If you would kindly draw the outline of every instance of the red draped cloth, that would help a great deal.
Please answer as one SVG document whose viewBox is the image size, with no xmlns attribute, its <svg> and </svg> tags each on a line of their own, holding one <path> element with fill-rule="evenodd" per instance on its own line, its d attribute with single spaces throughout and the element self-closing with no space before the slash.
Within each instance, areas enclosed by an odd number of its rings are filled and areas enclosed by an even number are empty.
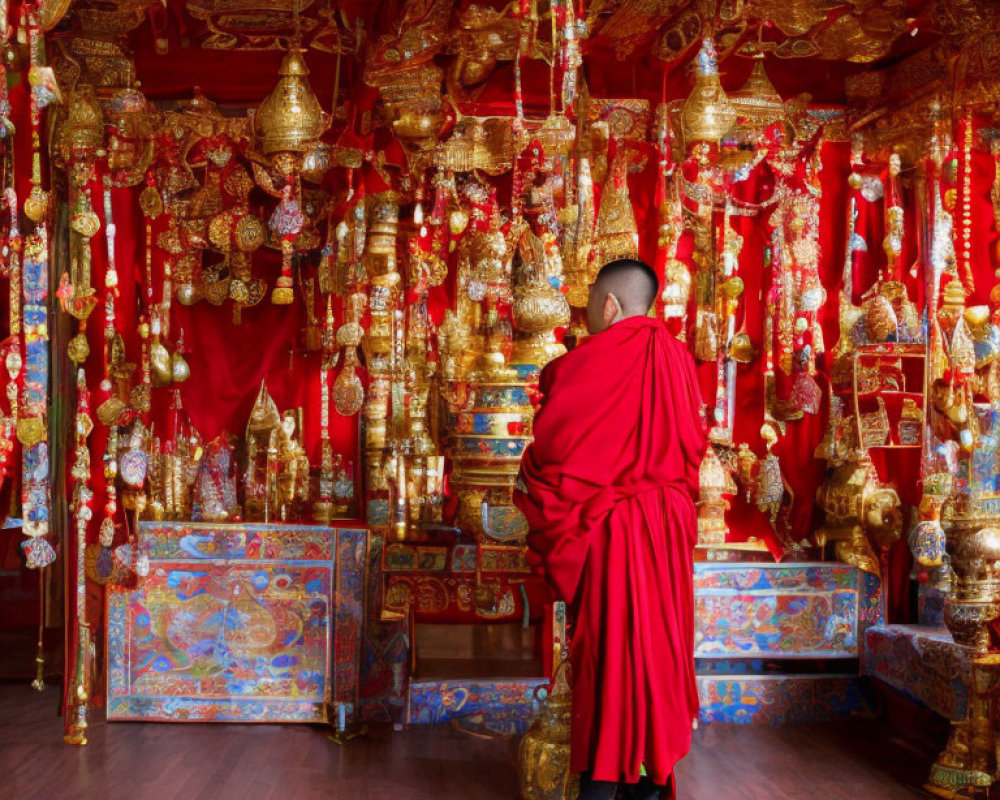
<svg viewBox="0 0 1000 800">
<path fill-rule="evenodd" d="M 594 336 L 544 370 L 540 379 L 541 406 L 535 418 L 534 441 L 524 456 L 516 502 L 530 522 L 528 545 L 558 597 L 570 604 L 575 621 L 570 650 L 573 701 L 571 769 L 590 772 L 593 780 L 636 783 L 643 765 L 652 781 L 666 786 L 676 762 L 688 752 L 698 706 L 693 657 L 693 551 L 697 536 L 694 496 L 698 482 L 698 468 L 707 443 L 699 410 L 702 404 L 692 357 L 658 320 L 631 316 Z"/>
</svg>

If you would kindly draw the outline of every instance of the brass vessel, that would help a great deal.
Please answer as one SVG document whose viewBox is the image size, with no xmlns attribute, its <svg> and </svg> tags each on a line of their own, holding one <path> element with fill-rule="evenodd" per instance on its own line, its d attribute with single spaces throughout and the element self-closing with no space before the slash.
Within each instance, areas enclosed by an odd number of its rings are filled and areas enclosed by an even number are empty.
<svg viewBox="0 0 1000 800">
<path fill-rule="evenodd" d="M 546 698 L 542 699 L 539 715 L 520 743 L 518 756 L 520 793 L 523 800 L 569 800 L 577 795 L 577 777 L 570 769 L 571 701 L 571 692 L 568 679 L 569 671 L 568 663 L 563 663 L 556 671 L 551 692 Z"/>
<path fill-rule="evenodd" d="M 947 549 L 953 572 L 952 590 L 946 601 L 944 620 L 956 643 L 969 647 L 979 653 L 986 653 L 990 645 L 990 624 L 1000 616 L 1000 521 L 984 516 L 972 515 L 952 518 L 945 524 L 947 539 Z"/>
</svg>

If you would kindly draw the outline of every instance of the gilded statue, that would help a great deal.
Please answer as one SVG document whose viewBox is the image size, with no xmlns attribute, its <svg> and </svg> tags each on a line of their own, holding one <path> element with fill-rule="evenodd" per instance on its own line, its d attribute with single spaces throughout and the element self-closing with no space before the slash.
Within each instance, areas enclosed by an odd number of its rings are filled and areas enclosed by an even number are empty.
<svg viewBox="0 0 1000 800">
<path fill-rule="evenodd" d="M 834 543 L 837 559 L 874 574 L 880 574 L 879 560 L 872 546 L 872 541 L 881 549 L 885 549 L 900 537 L 902 525 L 901 501 L 895 490 L 881 484 L 874 466 L 866 453 L 835 465 L 828 479 L 817 491 L 817 502 L 825 513 L 825 520 L 814 536 L 820 548 L 828 542 Z"/>
<path fill-rule="evenodd" d="M 307 502 L 309 494 L 309 477 L 310 465 L 301 441 L 301 409 L 284 411 L 279 427 L 272 430 L 268 450 L 268 455 L 276 475 L 272 489 L 272 507 L 276 509 L 278 518 L 284 521 L 296 518 L 298 509 Z"/>
</svg>

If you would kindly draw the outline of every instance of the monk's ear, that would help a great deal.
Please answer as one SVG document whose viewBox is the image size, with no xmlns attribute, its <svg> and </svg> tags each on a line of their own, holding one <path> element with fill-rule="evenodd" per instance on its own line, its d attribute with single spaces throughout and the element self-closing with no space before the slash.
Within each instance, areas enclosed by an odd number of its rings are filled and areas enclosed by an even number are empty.
<svg viewBox="0 0 1000 800">
<path fill-rule="evenodd" d="M 622 312 L 620 304 L 615 296 L 610 292 L 606 295 L 602 311 L 602 316 L 606 325 L 611 325 Z"/>
</svg>

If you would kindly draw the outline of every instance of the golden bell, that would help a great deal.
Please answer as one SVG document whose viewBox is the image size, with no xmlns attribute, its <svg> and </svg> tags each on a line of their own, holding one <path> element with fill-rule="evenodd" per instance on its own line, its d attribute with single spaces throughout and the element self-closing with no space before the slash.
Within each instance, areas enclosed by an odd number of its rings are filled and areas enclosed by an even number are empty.
<svg viewBox="0 0 1000 800">
<path fill-rule="evenodd" d="M 254 124 L 256 136 L 265 155 L 281 152 L 306 152 L 328 127 L 328 120 L 309 84 L 307 77 L 309 72 L 302 55 L 304 51 L 294 44 L 283 59 L 280 69 L 278 82 L 256 111 Z"/>
</svg>

